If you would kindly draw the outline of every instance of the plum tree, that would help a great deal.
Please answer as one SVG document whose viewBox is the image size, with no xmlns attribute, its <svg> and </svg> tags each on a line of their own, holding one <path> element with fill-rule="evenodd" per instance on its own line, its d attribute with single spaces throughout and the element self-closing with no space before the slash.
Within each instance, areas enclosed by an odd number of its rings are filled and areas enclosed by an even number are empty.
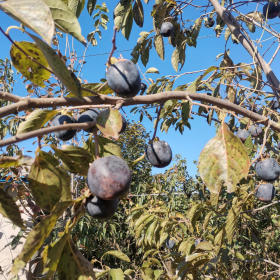
<svg viewBox="0 0 280 280">
<path fill-rule="evenodd" d="M 136 65 L 131 61 L 127 59 L 121 59 L 107 68 L 106 77 L 108 84 L 111 89 L 115 91 L 118 96 L 126 98 L 133 97 L 138 93 L 141 87 L 141 80 L 139 72 Z"/>
<path fill-rule="evenodd" d="M 89 166 L 88 173 L 87 179 L 88 185 L 92 193 L 102 199 L 107 200 L 112 200 L 117 198 L 123 195 L 128 192 L 131 180 L 131 172 L 127 164 L 124 160 L 119 157 L 115 156 L 109 156 L 97 159 Z"/>
<path fill-rule="evenodd" d="M 164 141 L 153 141 L 153 142 L 147 145 L 146 152 L 146 156 L 148 160 L 152 165 L 153 166 L 161 168 L 164 167 L 168 166 L 172 159 L 172 151 L 168 143 Z"/>
<path fill-rule="evenodd" d="M 174 25 L 170 22 L 163 22 L 160 29 L 160 34 L 164 37 L 168 37 L 172 35 L 174 31 Z"/>
<path fill-rule="evenodd" d="M 258 137 L 262 132 L 262 128 L 260 126 L 256 125 L 250 125 L 248 129 L 250 133 L 253 137 Z"/>
<path fill-rule="evenodd" d="M 277 161 L 273 158 L 267 158 L 266 160 L 260 161 L 256 164 L 255 169 L 257 176 L 266 181 L 273 181 L 277 179 L 279 177 L 280 173 L 280 167 Z"/>
<path fill-rule="evenodd" d="M 243 142 L 248 138 L 250 134 L 248 130 L 244 129 L 241 129 L 239 128 L 236 134 L 236 136 L 240 138 Z"/>
<path fill-rule="evenodd" d="M 69 123 L 74 123 L 76 122 L 74 118 L 73 118 L 68 115 L 57 115 L 51 122 L 53 126 L 56 126 Z M 76 133 L 76 130 L 72 129 L 68 129 L 70 130 L 63 130 L 54 132 L 55 136 L 59 139 L 65 141 L 72 139 Z"/>
<path fill-rule="evenodd" d="M 263 6 L 263 14 L 264 18 L 271 19 L 272 19 L 278 16 L 280 12 L 280 7 L 278 3 L 276 5 L 274 2 L 270 2 L 270 0 L 268 3 Z"/>
<path fill-rule="evenodd" d="M 119 203 L 119 199 L 109 200 L 104 200 L 96 196 L 91 197 L 87 198 L 85 206 L 88 214 L 94 218 L 102 219 L 109 218 L 115 213 Z"/>
<path fill-rule="evenodd" d="M 275 195 L 275 187 L 270 183 L 266 183 L 264 184 L 260 184 L 257 188 L 257 190 L 255 194 L 257 198 L 261 201 L 265 202 L 269 202 L 272 201 Z"/>
<path fill-rule="evenodd" d="M 89 122 L 94 121 L 96 123 L 97 118 L 100 112 L 98 109 L 91 109 L 82 113 L 79 117 L 77 121 L 78 123 Z M 95 127 L 92 127 L 84 130 L 87 132 L 92 132 L 94 128 Z"/>
</svg>

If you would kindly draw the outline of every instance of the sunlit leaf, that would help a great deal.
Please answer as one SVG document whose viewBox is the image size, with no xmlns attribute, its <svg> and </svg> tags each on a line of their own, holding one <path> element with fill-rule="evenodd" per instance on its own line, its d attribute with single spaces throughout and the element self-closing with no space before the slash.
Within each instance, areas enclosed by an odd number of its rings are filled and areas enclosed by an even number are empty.
<svg viewBox="0 0 280 280">
<path fill-rule="evenodd" d="M 126 262 L 130 262 L 130 260 L 128 256 L 122 252 L 118 250 L 111 250 L 113 251 L 108 251 L 104 254 L 103 254 L 102 258 L 103 257 L 107 255 L 110 255 L 122 260 Z"/>
<path fill-rule="evenodd" d="M 147 69 L 146 72 L 147 73 L 159 73 L 159 70 L 158 69 L 154 67 L 151 67 Z"/>
<path fill-rule="evenodd" d="M 239 138 L 234 135 L 228 128 L 226 124 L 223 122 L 216 136 L 209 141 L 201 152 L 198 166 L 200 175 L 203 181 L 212 193 L 219 193 L 223 183 L 227 188 L 227 192 L 235 192 L 236 186 L 241 179 L 247 176 L 249 169 L 250 161 L 245 147 Z"/>
<path fill-rule="evenodd" d="M 122 127 L 122 117 L 119 111 L 115 109 L 107 109 L 109 110 L 104 110 L 98 115 L 97 122 L 96 126 L 102 133 L 105 137 L 113 137 L 114 139 L 118 139 L 120 131 L 121 131 Z"/>
<path fill-rule="evenodd" d="M 33 83 L 38 86 L 45 87 L 44 81 L 49 80 L 51 73 L 41 66 L 48 68 L 48 63 L 44 56 L 42 52 L 34 43 L 22 41 L 23 42 L 15 42 L 16 44 L 11 46 L 10 53 L 11 59 L 14 67 L 25 77 Z M 21 49 L 31 57 L 39 63 L 33 61 L 23 53 L 20 49 Z"/>
<path fill-rule="evenodd" d="M 44 0 L 44 1 L 49 7 L 51 11 L 56 26 L 64 32 L 71 34 L 71 35 L 77 39 L 86 46 L 86 41 L 84 37 L 82 36 L 81 32 L 81 28 L 79 23 L 75 15 L 70 8 L 66 7 L 68 6 L 60 0 Z"/>
<path fill-rule="evenodd" d="M 117 268 L 119 269 L 110 269 L 109 274 L 110 279 L 109 277 L 109 279 L 114 280 L 124 280 L 125 278 L 125 276 L 122 270 L 123 269 Z"/>
<path fill-rule="evenodd" d="M 17 130 L 17 134 L 25 133 L 30 131 L 38 129 L 42 127 L 58 113 L 58 111 L 56 110 L 50 110 L 36 109 L 28 115 L 27 116 L 25 120 L 26 121 L 21 122 Z"/>
<path fill-rule="evenodd" d="M 51 12 L 49 8 L 43 0 L 27 0 L 23 1 L 15 0 L 10 0 L 8 1 L 1 1 L 0 5 L 0 9 L 1 9 L 5 12 L 10 15 L 14 18 L 19 21 L 24 25 L 28 27 L 38 34 L 50 45 L 54 34 L 54 23 Z"/>
<path fill-rule="evenodd" d="M 53 49 L 46 44 L 39 38 L 34 35 L 30 34 L 29 35 L 31 36 L 43 53 L 48 62 L 48 63 L 52 70 L 58 78 L 66 87 L 66 88 L 76 96 L 80 96 L 81 87 L 80 83 L 74 74 L 70 71 L 69 71 L 64 62 L 56 53 Z"/>
</svg>

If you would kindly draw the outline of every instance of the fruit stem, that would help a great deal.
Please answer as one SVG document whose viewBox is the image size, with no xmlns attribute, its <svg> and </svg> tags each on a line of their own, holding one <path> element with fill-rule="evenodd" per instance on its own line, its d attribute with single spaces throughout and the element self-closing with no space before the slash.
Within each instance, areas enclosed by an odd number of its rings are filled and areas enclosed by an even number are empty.
<svg viewBox="0 0 280 280">
<path fill-rule="evenodd" d="M 115 50 L 117 49 L 116 44 L 116 38 L 117 28 L 118 27 L 114 26 L 114 31 L 112 41 L 112 49 L 108 58 L 107 65 L 108 67 L 111 66 L 111 59 Z"/>
<path fill-rule="evenodd" d="M 163 107 L 164 103 L 163 102 L 157 110 L 157 117 L 154 130 L 153 136 L 151 140 L 152 141 L 155 139 L 158 125 L 161 111 Z"/>
</svg>

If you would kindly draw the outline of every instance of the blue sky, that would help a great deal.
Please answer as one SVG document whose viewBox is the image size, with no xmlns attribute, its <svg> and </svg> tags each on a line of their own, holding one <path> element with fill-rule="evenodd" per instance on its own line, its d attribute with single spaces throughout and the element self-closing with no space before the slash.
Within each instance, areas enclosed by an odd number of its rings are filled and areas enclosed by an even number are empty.
<svg viewBox="0 0 280 280">
<path fill-rule="evenodd" d="M 188 47 L 186 51 L 186 61 L 184 67 L 177 74 L 173 69 L 170 60 L 173 48 L 168 42 L 168 38 L 164 38 L 166 53 L 164 62 L 159 58 L 154 50 L 151 50 L 149 62 L 145 68 L 140 61 L 138 65 L 143 73 L 150 67 L 155 67 L 160 70 L 160 74 L 148 74 L 148 76 L 154 79 L 158 78 L 164 75 L 173 75 L 207 68 L 213 65 L 217 65 L 220 63 L 216 59 L 216 55 L 225 51 L 225 40 L 222 34 L 220 38 L 216 38 L 214 30 L 208 29 L 203 27 L 198 40 L 198 44 L 196 48 Z M 171 128 L 167 134 L 158 132 L 159 138 L 168 142 L 172 148 L 173 154 L 180 154 L 187 159 L 188 169 L 191 175 L 196 174 L 196 166 L 193 161 L 198 160 L 200 152 L 204 146 L 215 134 L 216 130 L 214 125 L 209 126 L 204 118 L 195 116 L 193 120 L 190 120 L 191 130 L 186 127 L 183 135 Z M 109 10 L 109 20 L 108 29 L 102 33 L 102 40 L 98 40 L 98 45 L 89 47 L 86 54 L 86 64 L 84 65 L 81 77 L 89 82 L 98 82 L 101 78 L 105 78 L 105 64 L 112 46 L 111 42 L 113 27 L 113 10 L 117 1 L 107 1 Z M 141 31 L 150 31 L 153 27 L 150 15 L 151 8 L 154 1 L 150 1 L 150 5 L 144 5 L 145 15 L 144 25 L 141 29 L 134 23 L 129 42 L 124 38 L 120 32 L 117 35 L 117 51 L 114 56 L 121 54 L 124 58 L 130 58 L 130 51 L 125 51 L 133 48 Z M 241 62 L 253 62 L 241 45 L 234 45 L 229 41 L 226 48 L 230 48 L 230 53 L 235 63 Z M 88 33 L 94 30 L 93 23 L 85 8 L 79 19 L 82 30 L 82 34 L 86 37 Z M 188 7 L 184 13 L 185 26 L 189 27 L 197 17 L 201 15 L 199 9 L 192 7 Z M 10 43 L 2 34 L 0 48 L 1 58 L 9 57 Z M 0 12 L 0 25 L 4 30 L 10 25 L 19 25 L 13 20 L 2 12 Z M 22 80 L 19 79 L 15 89 L 15 93 L 22 96 L 26 95 Z M 31 41 L 27 37 L 23 37 L 20 31 L 15 30 L 10 33 L 13 39 L 18 41 L 23 40 Z M 73 44 L 78 56 L 82 56 L 84 48 L 77 40 L 73 40 Z M 198 76 L 192 75 L 185 75 L 179 81 L 181 84 L 190 82 Z M 144 119 L 144 124 L 148 132 L 153 130 L 153 123 Z M 244 6 L 242 9 L 247 12 L 251 11 L 256 8 L 256 4 L 254 3 L 248 6 Z M 127 119 L 138 119 L 128 111 L 132 108 L 126 108 Z M 34 139 L 23 142 L 22 147 L 29 148 Z M 273 70 L 277 73 L 279 72 L 279 63 L 274 62 L 272 65 Z M 267 58 L 272 53 L 276 45 L 274 44 L 270 52 L 267 52 Z M 272 39 L 263 42 L 264 46 L 272 43 Z M 280 18 L 278 18 L 269 22 L 275 25 Z M 269 35 L 265 34 L 262 39 L 269 39 Z M 262 11 L 262 5 L 257 10 Z M 97 1 L 99 5 L 103 1 Z M 198 1 L 205 4 L 205 1 Z M 277 30 L 278 25 L 274 26 Z"/>
</svg>

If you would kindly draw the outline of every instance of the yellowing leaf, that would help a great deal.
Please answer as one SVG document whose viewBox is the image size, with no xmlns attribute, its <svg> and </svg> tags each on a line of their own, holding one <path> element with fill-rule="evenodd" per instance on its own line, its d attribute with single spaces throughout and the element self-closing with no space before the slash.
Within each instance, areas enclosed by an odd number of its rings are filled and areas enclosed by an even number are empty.
<svg viewBox="0 0 280 280">
<path fill-rule="evenodd" d="M 44 56 L 42 52 L 34 43 L 22 41 L 23 42 L 15 42 L 17 46 L 18 46 L 23 50 L 31 57 L 35 59 L 38 63 L 33 61 L 23 53 L 23 52 L 13 44 L 10 50 L 10 54 L 13 65 L 22 75 L 35 84 L 39 86 L 44 87 L 45 86 L 44 81 L 48 80 L 51 74 L 49 70 L 44 69 L 41 65 L 48 67 L 48 63 Z"/>
<path fill-rule="evenodd" d="M 111 255 L 120 259 L 127 262 L 130 262 L 130 260 L 128 256 L 122 252 L 117 250 L 110 250 L 112 251 L 108 251 L 104 254 L 103 254 L 102 258 L 107 255 Z"/>
<path fill-rule="evenodd" d="M 112 138 L 117 139 L 119 138 L 119 134 L 122 128 L 122 117 L 119 111 L 115 109 L 106 109 L 108 110 L 104 110 L 98 115 L 96 127 L 101 131 L 105 138 L 106 137 L 114 137 Z"/>
<path fill-rule="evenodd" d="M 31 168 L 28 178 L 30 188 L 36 202 L 40 207 L 44 209 L 51 210 L 54 205 L 59 201 L 71 200 L 70 185 L 70 178 L 69 174 L 65 171 L 58 167 L 58 162 L 53 156 L 46 152 L 40 151 L 39 155 L 36 158 Z"/>
<path fill-rule="evenodd" d="M 147 73 L 159 73 L 159 70 L 158 69 L 154 67 L 151 67 L 147 69 L 146 72 Z"/>
<path fill-rule="evenodd" d="M 123 269 L 117 268 L 119 269 L 110 269 L 109 274 L 110 279 L 109 277 L 109 279 L 114 280 L 124 280 L 125 278 L 125 276 L 122 270 Z"/>
<path fill-rule="evenodd" d="M 223 183 L 227 188 L 227 192 L 231 193 L 236 190 L 236 186 L 242 178 L 246 177 L 248 173 L 250 161 L 245 147 L 239 138 L 234 135 L 228 128 L 226 124 L 222 123 L 217 135 L 208 142 L 202 151 L 200 155 L 198 168 L 201 178 L 211 193 L 219 193 Z"/>
<path fill-rule="evenodd" d="M 34 35 L 30 34 L 29 34 L 36 43 L 39 48 L 40 48 L 48 62 L 49 65 L 59 80 L 64 84 L 66 88 L 76 96 L 80 97 L 81 91 L 81 87 L 80 83 L 76 77 L 72 72 L 68 70 L 64 62 L 56 53 L 53 49 L 46 44 L 39 38 Z"/>
<path fill-rule="evenodd" d="M 37 250 L 42 246 L 45 240 L 49 235 L 53 229 L 55 225 L 57 220 L 62 214 L 68 206 L 70 206 L 71 202 L 59 202 L 54 208 L 51 214 L 44 219 L 40 222 L 29 232 L 22 250 L 15 260 L 12 268 L 12 272 L 15 276 L 21 268 L 22 269 L 25 265 L 32 257 Z"/>
<path fill-rule="evenodd" d="M 163 39 L 161 35 L 157 34 L 156 36 L 155 34 L 154 42 L 154 46 L 157 53 L 159 57 L 163 60 L 164 60 L 165 52 L 164 46 Z"/>
<path fill-rule="evenodd" d="M 36 109 L 31 113 L 29 114 L 24 122 L 21 122 L 17 130 L 17 135 L 23 133 L 24 133 L 41 128 L 42 127 L 57 114 L 57 111 L 55 110 L 48 110 Z"/>
<path fill-rule="evenodd" d="M 38 34 L 50 45 L 54 34 L 54 23 L 51 12 L 48 6 L 41 0 L 27 0 L 23 1 L 15 0 L 10 0 L 8 1 L 1 1 L 0 5 L 0 9 L 1 9 L 5 12 L 10 15 L 15 19 L 19 21 L 24 25 L 28 27 Z"/>
</svg>

